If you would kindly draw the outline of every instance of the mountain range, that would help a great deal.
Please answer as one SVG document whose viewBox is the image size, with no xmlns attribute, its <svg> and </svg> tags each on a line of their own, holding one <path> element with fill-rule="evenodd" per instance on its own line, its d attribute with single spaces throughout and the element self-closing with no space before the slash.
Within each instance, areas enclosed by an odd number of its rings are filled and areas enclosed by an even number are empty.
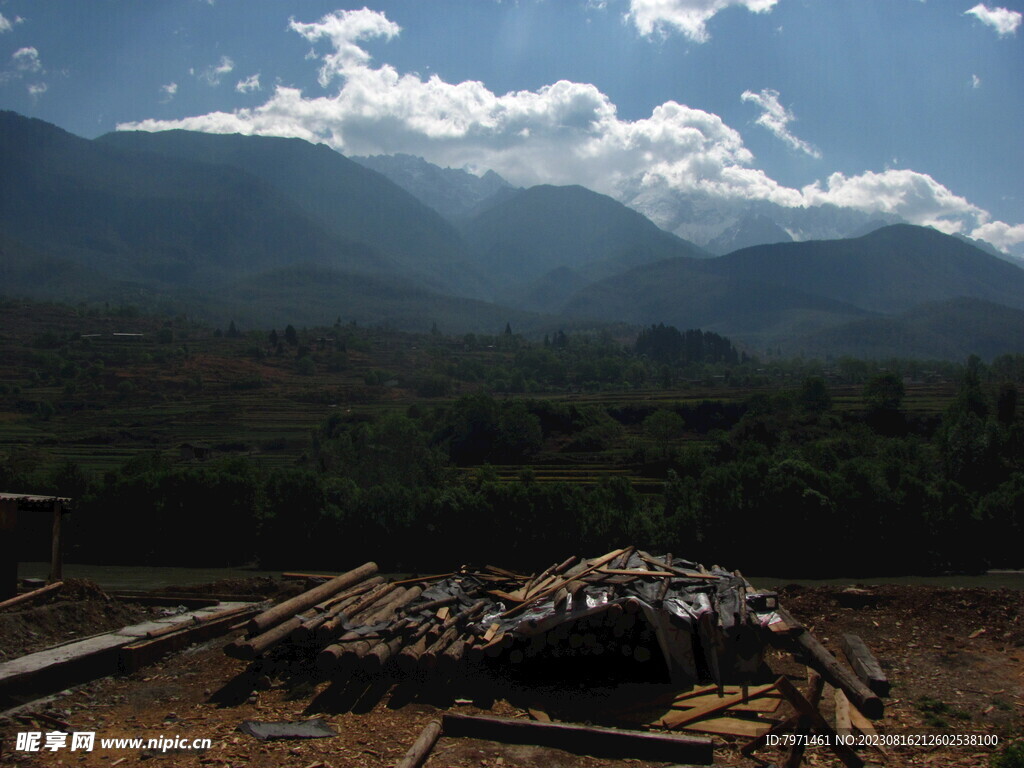
<svg viewBox="0 0 1024 768">
<path fill-rule="evenodd" d="M 233 319 L 250 327 L 331 323 L 336 317 L 424 332 L 435 323 L 446 332 L 498 332 L 510 321 L 517 332 L 540 332 L 605 323 L 664 323 L 725 333 L 755 353 L 767 348 L 811 355 L 950 357 L 1020 351 L 1024 342 L 1024 270 L 963 238 L 837 208 L 779 212 L 762 205 L 716 214 L 713 201 L 679 200 L 675 210 L 643 213 L 642 193 L 629 204 L 578 186 L 516 188 L 491 171 L 480 176 L 406 156 L 349 159 L 325 146 L 294 139 L 169 131 L 161 133 L 120 132 L 86 140 L 45 122 L 4 111 L 0 121 L 0 293 L 48 299 L 127 302 L 153 309 L 190 312 L 222 325 Z M 689 231 L 702 247 L 678 235 Z M 831 236 L 806 240 L 815 231 Z"/>
</svg>

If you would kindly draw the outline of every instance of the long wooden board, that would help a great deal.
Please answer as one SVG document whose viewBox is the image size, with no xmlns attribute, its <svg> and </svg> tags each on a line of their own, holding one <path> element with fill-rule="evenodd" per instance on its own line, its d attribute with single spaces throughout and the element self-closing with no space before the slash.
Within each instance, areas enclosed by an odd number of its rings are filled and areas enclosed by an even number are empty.
<svg viewBox="0 0 1024 768">
<path fill-rule="evenodd" d="M 528 720 L 513 720 L 490 717 L 478 717 L 448 713 L 443 716 L 442 727 L 444 736 L 458 736 L 518 744 L 528 744 L 565 750 L 573 753 L 610 758 L 629 758 L 651 761 L 711 765 L 714 758 L 713 743 L 710 739 L 669 734 L 653 734 L 644 732 L 554 723 L 545 723 Z"/>
</svg>

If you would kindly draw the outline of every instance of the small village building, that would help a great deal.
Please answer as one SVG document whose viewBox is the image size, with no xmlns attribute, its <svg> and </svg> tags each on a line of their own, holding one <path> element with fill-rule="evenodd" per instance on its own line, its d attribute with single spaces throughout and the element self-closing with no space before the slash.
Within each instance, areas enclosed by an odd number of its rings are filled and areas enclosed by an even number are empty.
<svg viewBox="0 0 1024 768">
<path fill-rule="evenodd" d="M 19 554 L 21 550 L 18 533 L 18 515 L 52 515 L 51 561 L 48 581 L 53 582 L 62 579 L 62 554 L 63 548 L 62 519 L 73 507 L 72 499 L 65 497 L 0 492 L 0 601 L 17 595 Z"/>
</svg>

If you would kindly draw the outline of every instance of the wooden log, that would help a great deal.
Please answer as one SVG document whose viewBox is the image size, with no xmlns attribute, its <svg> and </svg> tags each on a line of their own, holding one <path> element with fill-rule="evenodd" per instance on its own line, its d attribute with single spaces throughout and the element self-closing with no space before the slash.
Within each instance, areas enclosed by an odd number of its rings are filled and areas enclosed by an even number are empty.
<svg viewBox="0 0 1024 768">
<path fill-rule="evenodd" d="M 303 621 L 302 617 L 295 616 L 282 623 L 275 626 L 260 634 L 245 640 L 225 645 L 225 653 L 231 657 L 244 660 L 252 660 L 258 658 L 290 636 L 293 632 Z"/>
<path fill-rule="evenodd" d="M 828 745 L 840 760 L 849 768 L 863 768 L 863 761 L 852 748 L 839 740 L 836 733 L 822 716 L 816 707 L 811 705 L 808 701 L 785 676 L 780 676 L 776 682 L 776 686 L 780 692 L 794 708 L 800 716 L 808 719 L 813 730 L 818 734 L 825 737 Z"/>
<path fill-rule="evenodd" d="M 420 768 L 426 760 L 440 736 L 442 731 L 441 721 L 433 720 L 425 726 L 412 746 L 401 760 L 397 762 L 395 768 Z"/>
<path fill-rule="evenodd" d="M 258 634 L 331 597 L 343 590 L 368 578 L 377 572 L 378 566 L 372 562 L 368 562 L 363 565 L 281 603 L 260 614 L 249 622 L 249 630 L 251 634 Z"/>
<path fill-rule="evenodd" d="M 455 594 L 445 597 L 419 604 L 410 605 L 403 611 L 407 614 L 420 614 L 428 611 L 432 612 L 440 608 L 451 605 L 459 600 Z"/>
<path fill-rule="evenodd" d="M 436 666 L 438 657 L 458 636 L 459 632 L 457 628 L 453 626 L 446 630 L 445 632 L 426 648 L 419 658 L 418 665 L 418 669 L 422 671 L 428 671 L 432 669 Z"/>
<path fill-rule="evenodd" d="M 402 637 L 398 636 L 387 641 L 383 641 L 376 644 L 365 657 L 363 665 L 366 672 L 372 674 L 378 673 L 383 667 L 403 646 L 405 641 Z"/>
<path fill-rule="evenodd" d="M 808 682 L 807 703 L 817 711 L 824 688 L 824 682 L 821 676 L 813 670 L 808 671 Z M 807 745 L 803 743 L 796 743 L 790 747 L 782 768 L 798 768 L 802 762 Z M 798 735 L 810 735 L 812 724 L 806 716 L 801 716 L 796 729 Z"/>
<path fill-rule="evenodd" d="M 414 673 L 417 669 L 419 665 L 419 659 L 426 650 L 430 641 L 425 634 L 403 648 L 402 648 L 397 657 L 396 662 L 400 671 L 404 674 L 409 675 Z"/>
<path fill-rule="evenodd" d="M 346 623 L 357 624 L 372 624 L 375 616 L 405 593 L 405 588 L 397 587 L 392 584 L 383 584 L 369 592 L 348 608 L 340 612 L 317 628 L 315 635 L 317 643 L 322 645 L 337 637 L 342 631 Z"/>
<path fill-rule="evenodd" d="M 320 651 L 316 659 L 316 664 L 318 671 L 322 674 L 330 674 L 336 670 L 342 657 L 350 645 L 362 641 L 352 640 L 354 641 L 340 642 L 331 644 Z"/>
<path fill-rule="evenodd" d="M 23 603 L 28 602 L 61 589 L 64 583 L 63 581 L 57 581 L 42 587 L 6 600 L 0 603 L 0 609 L 11 608 Z"/>
<path fill-rule="evenodd" d="M 876 658 L 861 638 L 853 634 L 846 633 L 841 636 L 841 646 L 855 673 L 868 687 L 872 691 L 880 697 L 888 697 L 890 693 L 890 683 Z"/>
<path fill-rule="evenodd" d="M 778 638 L 795 647 L 807 665 L 816 670 L 829 684 L 844 691 L 847 697 L 859 710 L 872 719 L 880 719 L 884 713 L 884 705 L 881 699 L 872 691 L 848 668 L 843 665 L 808 631 L 802 631 L 794 636 L 788 635 L 784 636 L 772 635 L 773 639 Z M 803 626 L 780 605 L 776 611 L 784 621 L 792 626 Z"/>
<path fill-rule="evenodd" d="M 709 738 L 661 734 L 577 725 L 462 715 L 447 712 L 443 717 L 442 730 L 445 736 L 474 738 L 513 744 L 528 744 L 565 750 L 572 753 L 604 758 L 630 758 L 657 762 L 684 763 L 710 765 L 713 761 L 713 743 Z"/>
<path fill-rule="evenodd" d="M 557 574 L 563 573 L 576 564 L 579 558 L 574 554 L 555 567 L 553 572 Z"/>
<path fill-rule="evenodd" d="M 446 677 L 454 674 L 465 656 L 468 648 L 471 642 L 471 638 L 464 637 L 459 637 L 446 648 L 438 658 L 437 663 L 439 672 Z"/>
<path fill-rule="evenodd" d="M 291 642 L 300 643 L 309 643 L 314 640 L 320 627 L 340 614 L 355 603 L 364 594 L 383 583 L 383 577 L 376 576 L 314 607 L 317 610 L 322 610 L 319 615 L 308 618 L 304 618 L 301 624 L 292 631 Z"/>
</svg>

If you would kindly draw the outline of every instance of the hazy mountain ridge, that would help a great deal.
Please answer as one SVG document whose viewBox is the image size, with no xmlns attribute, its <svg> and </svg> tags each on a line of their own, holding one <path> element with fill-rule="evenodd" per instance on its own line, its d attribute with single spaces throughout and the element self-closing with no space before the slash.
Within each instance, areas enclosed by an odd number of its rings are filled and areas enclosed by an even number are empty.
<svg viewBox="0 0 1024 768">
<path fill-rule="evenodd" d="M 539 185 L 521 191 L 484 209 L 463 226 L 465 237 L 477 254 L 484 269 L 502 281 L 505 286 L 526 285 L 555 269 L 567 267 L 583 274 L 593 269 L 596 273 L 591 279 L 610 275 L 636 265 L 674 257 L 704 255 L 698 247 L 660 229 L 643 216 L 612 199 L 582 187 Z"/>
<path fill-rule="evenodd" d="M 487 292 L 487 280 L 477 272 L 456 229 L 438 214 L 395 184 L 323 145 L 313 145 L 299 139 L 209 134 L 181 131 L 154 132 L 119 132 L 101 136 L 97 141 L 110 145 L 244 170 L 287 196 L 304 213 L 332 235 L 352 241 L 369 243 L 395 264 L 397 273 L 416 275 L 433 289 L 479 296 Z"/>
<path fill-rule="evenodd" d="M 458 221 L 471 215 L 490 198 L 504 191 L 512 191 L 516 189 L 498 174 L 490 170 L 479 176 L 462 169 L 442 168 L 416 156 L 404 154 L 354 157 L 350 159 L 384 176 L 451 221 Z"/>
<path fill-rule="evenodd" d="M 109 134 L 96 140 L 81 139 L 43 121 L 0 112 L 0 279 L 5 294 L 78 301 L 121 301 L 169 311 L 189 311 L 219 323 L 242 318 L 248 325 L 332 322 L 336 317 L 423 332 L 436 322 L 444 332 L 499 332 L 509 320 L 517 331 L 541 331 L 605 323 L 663 323 L 724 333 L 754 350 L 769 348 L 807 354 L 955 356 L 1020 351 L 1023 346 L 1024 270 L 963 238 L 828 207 L 815 211 L 824 228 L 861 227 L 861 237 L 754 245 L 718 257 L 672 234 L 618 201 L 579 186 L 512 188 L 502 180 L 449 169 L 441 178 L 476 186 L 474 210 L 457 226 L 383 176 L 324 147 L 293 139 L 198 134 L 186 132 Z M 731 214 L 737 218 L 713 241 L 718 249 L 752 239 L 798 236 L 755 206 Z M 400 159 L 432 179 L 436 168 L 417 158 Z M 483 294 L 501 303 L 474 300 Z"/>
<path fill-rule="evenodd" d="M 899 313 L 919 304 L 966 296 L 1024 309 L 1024 270 L 988 254 L 963 241 L 931 229 L 901 224 L 882 228 L 858 238 L 840 240 L 764 245 L 743 249 L 704 263 L 704 268 L 720 275 L 746 279 L 789 288 L 850 303 L 871 311 Z"/>
</svg>

